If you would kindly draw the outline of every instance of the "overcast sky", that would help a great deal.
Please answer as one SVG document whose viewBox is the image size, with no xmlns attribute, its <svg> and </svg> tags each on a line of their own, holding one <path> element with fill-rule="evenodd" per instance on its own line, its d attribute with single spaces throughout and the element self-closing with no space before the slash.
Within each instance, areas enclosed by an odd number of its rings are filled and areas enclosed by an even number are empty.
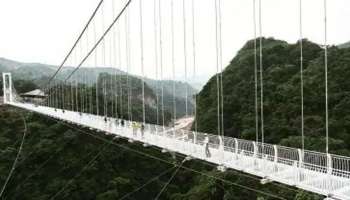
<svg viewBox="0 0 350 200">
<path fill-rule="evenodd" d="M 99 0 L 1 0 L 0 5 L 0 56 L 24 62 L 37 62 L 56 65 L 60 64 L 97 4 Z M 223 66 L 225 67 L 246 41 L 253 38 L 253 0 L 222 0 L 222 36 Z M 195 0 L 195 32 L 197 63 L 197 71 L 196 76 L 209 76 L 216 72 L 215 41 L 215 17 L 214 0 Z M 299 37 L 299 0 L 262 0 L 262 14 L 263 36 L 269 36 L 295 43 Z M 330 44 L 340 44 L 350 40 L 350 0 L 328 0 L 328 39 Z M 101 53 L 96 56 L 98 65 L 111 65 L 126 70 L 125 39 L 125 19 L 121 17 L 120 21 L 106 39 L 105 44 L 106 59 L 104 62 Z M 303 0 L 303 19 L 304 37 L 318 43 L 323 43 L 324 32 L 323 15 L 323 0 Z M 145 60 L 145 76 L 155 78 L 155 65 L 154 10 L 154 0 L 143 0 L 143 17 Z M 131 73 L 141 74 L 140 59 L 139 0 L 134 0 L 129 8 L 130 22 Z M 184 52 L 183 5 L 182 0 L 174 0 L 175 34 L 175 56 L 176 76 L 181 78 L 184 74 Z M 171 77 L 171 63 L 170 0 L 161 0 L 163 53 L 163 77 Z M 112 20 L 112 1 L 115 5 L 114 13 L 118 13 L 126 0 L 104 0 L 104 21 L 100 12 L 96 18 L 95 24 L 98 37 Z M 192 35 L 191 0 L 185 0 L 186 14 L 187 60 L 188 76 L 193 76 Z M 94 41 L 93 25 L 91 26 L 81 46 L 67 64 L 73 65 L 77 63 L 92 45 Z M 118 46 L 114 52 L 112 42 L 117 42 L 119 30 L 121 41 L 120 46 L 121 52 L 117 52 Z M 95 64 L 94 55 L 86 62 L 87 67 Z M 111 55 L 120 55 L 120 64 L 117 56 L 110 59 Z M 103 52 L 101 47 L 98 52 Z"/>
</svg>

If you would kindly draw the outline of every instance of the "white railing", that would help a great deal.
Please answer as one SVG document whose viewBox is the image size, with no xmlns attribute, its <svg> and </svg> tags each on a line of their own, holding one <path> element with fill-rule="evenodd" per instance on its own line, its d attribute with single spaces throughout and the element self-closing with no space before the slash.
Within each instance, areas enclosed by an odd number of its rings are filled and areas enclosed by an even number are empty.
<svg viewBox="0 0 350 200">
<path fill-rule="evenodd" d="M 11 103 L 11 105 L 33 111 L 56 118 L 104 132 L 108 134 L 113 134 L 124 137 L 130 140 L 160 147 L 167 151 L 176 152 L 219 165 L 225 168 L 230 168 L 243 171 L 263 178 L 267 180 L 275 181 L 320 194 L 325 195 L 331 195 L 340 199 L 350 199 L 350 158 L 348 157 L 311 151 L 303 151 L 299 149 L 251 141 L 228 137 L 220 137 L 216 135 L 173 128 L 150 124 L 146 124 L 143 134 L 141 132 L 140 128 L 135 129 L 131 126 L 133 122 L 125 121 L 124 127 L 113 118 L 108 118 L 107 123 L 102 116 L 98 116 L 90 114 L 65 111 L 48 107 L 38 106 L 22 103 Z M 209 140 L 209 149 L 211 156 L 207 157 L 205 153 L 205 140 L 207 136 Z"/>
</svg>

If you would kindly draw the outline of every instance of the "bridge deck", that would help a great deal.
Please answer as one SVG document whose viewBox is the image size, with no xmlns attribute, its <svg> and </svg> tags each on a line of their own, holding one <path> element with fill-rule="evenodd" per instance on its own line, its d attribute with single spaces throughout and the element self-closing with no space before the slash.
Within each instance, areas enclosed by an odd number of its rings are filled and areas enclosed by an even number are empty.
<svg viewBox="0 0 350 200">
<path fill-rule="evenodd" d="M 222 166 L 254 175 L 269 180 L 300 188 L 309 191 L 330 196 L 337 199 L 350 199 L 350 158 L 310 151 L 302 151 L 297 149 L 274 145 L 257 143 L 252 141 L 243 140 L 227 137 L 223 138 L 213 135 L 208 134 L 211 157 L 206 156 L 204 144 L 205 134 L 191 131 L 180 130 L 154 125 L 147 125 L 143 134 L 138 130 L 133 129 L 130 122 L 126 122 L 125 126 L 118 125 L 115 119 L 111 118 L 105 122 L 104 117 L 90 114 L 67 111 L 63 112 L 62 110 L 53 108 L 21 103 L 11 103 L 11 105 L 55 118 L 91 128 L 147 144 L 157 146 L 166 150 L 179 153 Z"/>
</svg>

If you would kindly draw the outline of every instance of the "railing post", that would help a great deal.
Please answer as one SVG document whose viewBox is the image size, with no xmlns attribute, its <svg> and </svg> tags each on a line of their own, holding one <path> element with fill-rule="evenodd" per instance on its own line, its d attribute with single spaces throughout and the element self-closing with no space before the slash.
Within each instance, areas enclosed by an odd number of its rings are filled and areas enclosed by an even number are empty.
<svg viewBox="0 0 350 200">
<path fill-rule="evenodd" d="M 255 141 L 251 142 L 253 143 L 253 157 L 256 158 L 257 156 L 257 152 L 258 148 L 257 150 L 257 145 Z"/>
<path fill-rule="evenodd" d="M 327 156 L 327 172 L 328 174 L 332 174 L 332 159 L 331 154 L 328 153 Z"/>
<path fill-rule="evenodd" d="M 276 163 L 277 165 L 278 159 L 278 150 L 277 145 L 273 145 L 274 151 L 274 163 Z"/>
<path fill-rule="evenodd" d="M 304 155 L 304 151 L 300 149 L 298 149 L 298 158 L 299 158 L 298 162 L 299 162 L 297 166 L 298 166 L 297 175 L 297 179 L 295 180 L 300 181 L 301 181 L 301 179 L 302 175 L 301 177 L 302 170 L 301 172 L 303 165 Z"/>
<path fill-rule="evenodd" d="M 223 164 L 225 159 L 224 152 L 224 144 L 222 136 L 218 136 L 219 140 L 219 151 L 223 152 L 222 153 L 222 157 L 221 160 L 222 158 L 221 163 Z"/>
<path fill-rule="evenodd" d="M 234 139 L 235 143 L 235 151 L 236 159 L 238 159 L 238 147 L 239 149 L 238 145 L 239 147 L 238 141 L 235 137 Z"/>
</svg>

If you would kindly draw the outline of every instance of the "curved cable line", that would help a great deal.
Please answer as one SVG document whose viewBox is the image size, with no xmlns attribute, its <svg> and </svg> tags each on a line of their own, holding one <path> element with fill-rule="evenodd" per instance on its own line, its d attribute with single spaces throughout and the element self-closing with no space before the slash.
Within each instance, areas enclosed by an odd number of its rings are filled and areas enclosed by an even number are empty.
<svg viewBox="0 0 350 200">
<path fill-rule="evenodd" d="M 114 142 L 101 137 L 88 132 L 79 128 L 78 128 L 66 123 L 67 122 L 63 122 L 61 123 L 65 125 L 80 132 L 88 135 L 102 141 L 113 145 L 118 147 L 129 151 L 152 159 L 166 163 L 173 165 L 174 165 L 174 163 L 170 161 L 151 155 L 131 148 L 125 146 L 120 144 L 114 143 Z M 250 191 L 266 196 L 268 196 L 277 199 L 286 200 L 285 198 L 274 195 L 267 192 L 266 192 L 246 186 L 218 177 L 193 169 L 189 167 L 181 166 L 181 168 L 185 169 L 185 170 L 199 174 L 206 177 L 215 179 L 223 182 L 227 184 L 241 188 Z M 58 121 L 60 120 L 53 119 L 53 120 Z M 175 164 L 176 167 L 179 164 Z"/>
<path fill-rule="evenodd" d="M 21 154 L 25 139 L 27 132 L 27 123 L 25 118 L 26 117 L 21 114 L 21 117 L 23 121 L 24 127 L 22 140 L 16 157 L 13 163 L 10 171 L 7 177 L 3 186 L 2 187 L 0 194 L 0 198 L 1 198 L 12 175 L 15 169 L 19 158 Z"/>
<path fill-rule="evenodd" d="M 60 194 L 69 186 L 80 176 L 82 175 L 84 171 L 90 168 L 101 154 L 112 144 L 110 143 L 105 143 L 98 152 L 83 168 L 77 173 L 65 184 L 64 185 L 61 189 L 50 198 L 50 200 L 52 200 L 54 199 Z"/>
<path fill-rule="evenodd" d="M 82 37 L 93 19 L 100 8 L 104 0 L 100 0 L 97 6 L 92 14 L 89 19 L 82 31 L 75 42 L 70 50 L 64 59 L 60 66 L 57 70 L 45 85 L 49 85 L 50 83 L 55 77 L 58 73 L 63 67 L 66 62 L 76 47 Z"/>
<path fill-rule="evenodd" d="M 103 40 L 104 42 L 104 39 L 106 36 L 110 31 L 115 24 L 120 18 L 121 16 L 125 11 L 128 7 L 132 1 L 133 0 L 128 0 L 128 1 L 124 6 L 117 16 L 114 19 L 112 23 L 111 23 L 103 34 L 95 44 L 92 48 L 87 54 L 81 61 L 77 67 L 71 72 L 65 80 L 68 80 L 82 65 L 87 59 L 94 51 Z"/>
<path fill-rule="evenodd" d="M 155 198 L 154 200 L 158 200 L 167 187 L 175 177 L 177 173 L 182 166 L 186 160 L 186 157 L 181 163 L 181 164 L 177 166 L 176 170 L 174 171 L 172 175 L 166 183 L 162 188 Z"/>
<path fill-rule="evenodd" d="M 151 183 L 157 180 L 161 177 L 168 173 L 176 167 L 174 166 L 164 171 L 158 175 L 150 179 L 145 183 L 139 187 L 129 193 L 128 193 L 120 198 L 118 199 L 121 200 L 125 199 L 129 197 L 133 194 L 139 191 L 150 184 Z"/>
<path fill-rule="evenodd" d="M 22 181 L 20 182 L 22 183 L 17 184 L 16 189 L 15 187 L 15 191 L 17 191 L 17 189 L 21 187 L 24 183 L 35 175 L 47 164 L 56 156 L 63 151 L 65 146 L 69 143 L 69 141 L 67 142 L 62 146 L 64 147 L 60 149 L 55 151 L 54 153 L 50 155 L 48 159 L 47 159 L 38 166 L 40 167 L 38 167 L 31 173 Z M 16 196 L 18 196 L 24 192 L 25 191 L 18 191 L 20 192 L 16 192 Z"/>
</svg>

